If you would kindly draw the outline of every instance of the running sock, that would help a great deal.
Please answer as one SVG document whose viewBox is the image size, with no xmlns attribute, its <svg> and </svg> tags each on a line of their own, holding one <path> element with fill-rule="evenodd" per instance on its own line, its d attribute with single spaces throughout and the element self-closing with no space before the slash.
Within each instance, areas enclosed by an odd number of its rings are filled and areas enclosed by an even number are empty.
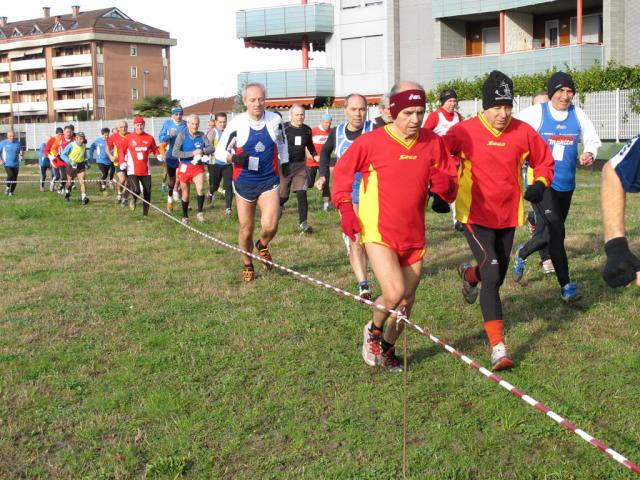
<svg viewBox="0 0 640 480">
<path fill-rule="evenodd" d="M 167 199 L 167 203 L 171 204 L 173 203 L 173 199 L 172 195 L 168 195 Z"/>
<path fill-rule="evenodd" d="M 498 343 L 504 342 L 503 331 L 503 320 L 490 320 L 485 322 L 483 326 L 489 340 L 490 347 L 494 347 Z"/>
<path fill-rule="evenodd" d="M 469 268 L 465 271 L 464 278 L 466 281 L 472 284 L 476 284 L 480 282 L 481 280 L 480 276 L 480 272 L 478 266 L 474 266 L 474 267 Z"/>
<path fill-rule="evenodd" d="M 198 195 L 197 198 L 197 204 L 198 212 L 201 213 L 203 212 L 205 197 L 204 195 Z"/>
<path fill-rule="evenodd" d="M 296 192 L 298 203 L 299 223 L 301 224 L 307 221 L 308 205 L 307 197 L 307 193 L 304 189 Z"/>
<path fill-rule="evenodd" d="M 383 356 L 387 351 L 388 351 L 394 347 L 394 344 L 388 342 L 383 338 L 381 341 L 381 346 Z"/>
<path fill-rule="evenodd" d="M 86 197 L 86 193 L 81 193 L 81 198 L 83 201 Z"/>
<path fill-rule="evenodd" d="M 183 217 L 186 218 L 188 217 L 188 210 L 189 202 L 187 201 L 182 201 L 182 209 Z"/>
<path fill-rule="evenodd" d="M 364 281 L 359 282 L 359 285 L 360 289 L 365 289 L 369 290 L 369 285 L 367 280 L 362 280 Z"/>
</svg>

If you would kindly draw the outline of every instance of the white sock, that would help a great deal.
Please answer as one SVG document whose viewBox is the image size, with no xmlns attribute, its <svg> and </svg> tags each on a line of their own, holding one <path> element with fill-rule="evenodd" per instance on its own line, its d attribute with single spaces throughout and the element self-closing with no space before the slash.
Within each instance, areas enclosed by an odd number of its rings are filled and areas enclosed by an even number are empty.
<svg viewBox="0 0 640 480">
<path fill-rule="evenodd" d="M 168 198 L 167 202 L 170 204 L 174 203 L 173 202 L 173 198 L 170 194 L 167 198 Z"/>
</svg>

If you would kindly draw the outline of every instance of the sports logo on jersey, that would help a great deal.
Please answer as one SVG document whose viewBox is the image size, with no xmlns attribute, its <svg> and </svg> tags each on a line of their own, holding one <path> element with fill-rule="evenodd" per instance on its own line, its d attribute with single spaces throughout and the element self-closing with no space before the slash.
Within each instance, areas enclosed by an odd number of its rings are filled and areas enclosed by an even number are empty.
<svg viewBox="0 0 640 480">
<path fill-rule="evenodd" d="M 255 146 L 254 148 L 257 153 L 261 153 L 265 151 L 266 149 L 265 145 L 261 142 L 259 141 Z"/>
<path fill-rule="evenodd" d="M 556 127 L 557 130 L 564 130 L 568 128 L 566 125 L 562 124 L 557 124 Z"/>
<path fill-rule="evenodd" d="M 498 142 L 491 140 L 489 140 L 487 144 L 487 146 L 505 147 L 506 146 L 506 142 Z"/>
<path fill-rule="evenodd" d="M 414 160 L 418 158 L 417 155 L 408 155 L 402 154 L 399 156 L 399 160 Z"/>
<path fill-rule="evenodd" d="M 550 146 L 559 145 L 570 146 L 574 145 L 575 140 L 573 136 L 552 136 L 551 138 L 550 136 L 548 141 Z"/>
</svg>

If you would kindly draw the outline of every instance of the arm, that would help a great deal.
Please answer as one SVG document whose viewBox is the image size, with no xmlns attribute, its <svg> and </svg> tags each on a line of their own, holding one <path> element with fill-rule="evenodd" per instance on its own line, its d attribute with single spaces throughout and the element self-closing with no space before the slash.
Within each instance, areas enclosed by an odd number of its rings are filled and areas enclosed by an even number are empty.
<svg viewBox="0 0 640 480">
<path fill-rule="evenodd" d="M 579 159 L 580 165 L 588 166 L 593 163 L 597 155 L 597 153 L 602 144 L 598 135 L 592 122 L 582 109 L 576 108 L 576 112 L 581 128 L 581 140 L 583 144 L 583 152 Z"/>
<path fill-rule="evenodd" d="M 93 160 L 95 151 L 97 147 L 95 140 L 91 145 L 89 150 L 88 159 L 89 160 Z"/>
<path fill-rule="evenodd" d="M 160 142 L 169 142 L 171 138 L 173 138 L 170 134 L 169 122 L 165 121 L 163 124 L 158 138 Z M 174 136 L 177 136 L 177 132 L 176 135 Z"/>
<path fill-rule="evenodd" d="M 434 147 L 433 156 L 434 156 L 430 174 L 431 186 L 430 191 L 449 204 L 455 201 L 458 189 L 458 176 L 455 158 L 450 155 L 441 137 L 437 137 L 437 147 Z"/>
<path fill-rule="evenodd" d="M 284 127 L 282 123 L 282 119 L 278 116 L 276 116 L 277 119 L 274 126 L 275 141 L 279 155 L 280 165 L 284 164 L 289 162 L 289 156 L 287 139 L 284 131 Z"/>
<path fill-rule="evenodd" d="M 205 147 L 203 151 L 204 155 L 210 155 L 214 153 L 215 149 L 215 148 L 211 140 L 208 136 L 204 136 L 204 141 Z"/>
<path fill-rule="evenodd" d="M 327 179 L 329 178 L 330 168 L 330 159 L 331 155 L 335 148 L 336 140 L 336 128 L 332 128 L 324 145 L 320 154 L 320 162 L 319 173 L 320 177 L 324 177 Z"/>
<path fill-rule="evenodd" d="M 115 163 L 116 159 L 114 153 L 113 155 L 114 147 L 114 143 L 111 136 L 107 139 L 106 150 L 107 155 L 112 163 Z"/>
<path fill-rule="evenodd" d="M 60 157 L 66 164 L 71 165 L 71 160 L 68 155 L 71 150 L 73 143 L 69 143 L 60 154 Z"/>
<path fill-rule="evenodd" d="M 315 157 L 317 154 L 315 147 L 313 143 L 313 136 L 312 131 L 309 127 L 307 130 L 308 135 L 307 138 L 306 147 L 308 151 L 312 157 Z"/>
<path fill-rule="evenodd" d="M 548 145 L 539 134 L 532 129 L 528 129 L 529 143 L 529 154 L 528 161 L 534 172 L 534 184 L 538 181 L 542 182 L 548 188 L 553 179 L 553 175 L 555 162 L 552 155 L 551 150 Z"/>
<path fill-rule="evenodd" d="M 193 152 L 188 152 L 180 151 L 185 137 L 185 133 L 181 132 L 177 135 L 172 152 L 173 157 L 178 159 L 185 158 L 189 158 L 193 157 Z"/>
<path fill-rule="evenodd" d="M 434 111 L 429 114 L 423 128 L 430 129 L 428 130 L 433 130 L 437 125 L 438 124 L 438 120 L 437 111 Z"/>
<path fill-rule="evenodd" d="M 232 120 L 229 126 L 225 129 L 217 143 L 214 154 L 216 160 L 223 162 L 230 163 L 232 154 L 228 152 L 235 144 L 235 140 L 237 135 L 235 126 L 235 122 Z"/>
</svg>

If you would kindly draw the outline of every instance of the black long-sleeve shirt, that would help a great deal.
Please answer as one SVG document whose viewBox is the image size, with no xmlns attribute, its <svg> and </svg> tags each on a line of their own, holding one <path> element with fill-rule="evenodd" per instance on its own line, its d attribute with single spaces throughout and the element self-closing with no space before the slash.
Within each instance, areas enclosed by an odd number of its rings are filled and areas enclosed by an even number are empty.
<svg viewBox="0 0 640 480">
<path fill-rule="evenodd" d="M 319 171 L 320 176 L 324 176 L 328 182 L 330 171 L 330 159 L 332 154 L 336 147 L 336 130 L 338 127 L 331 128 L 331 130 L 320 154 Z M 362 128 L 356 131 L 352 131 L 345 127 L 345 134 L 348 140 L 352 142 L 362 134 Z"/>
<path fill-rule="evenodd" d="M 289 124 L 285 128 L 285 133 L 287 140 L 290 163 L 303 162 L 306 160 L 306 149 L 308 149 L 312 156 L 318 155 L 317 154 L 312 138 L 313 137 L 311 128 L 305 124 L 302 124 L 299 128 Z"/>
</svg>

